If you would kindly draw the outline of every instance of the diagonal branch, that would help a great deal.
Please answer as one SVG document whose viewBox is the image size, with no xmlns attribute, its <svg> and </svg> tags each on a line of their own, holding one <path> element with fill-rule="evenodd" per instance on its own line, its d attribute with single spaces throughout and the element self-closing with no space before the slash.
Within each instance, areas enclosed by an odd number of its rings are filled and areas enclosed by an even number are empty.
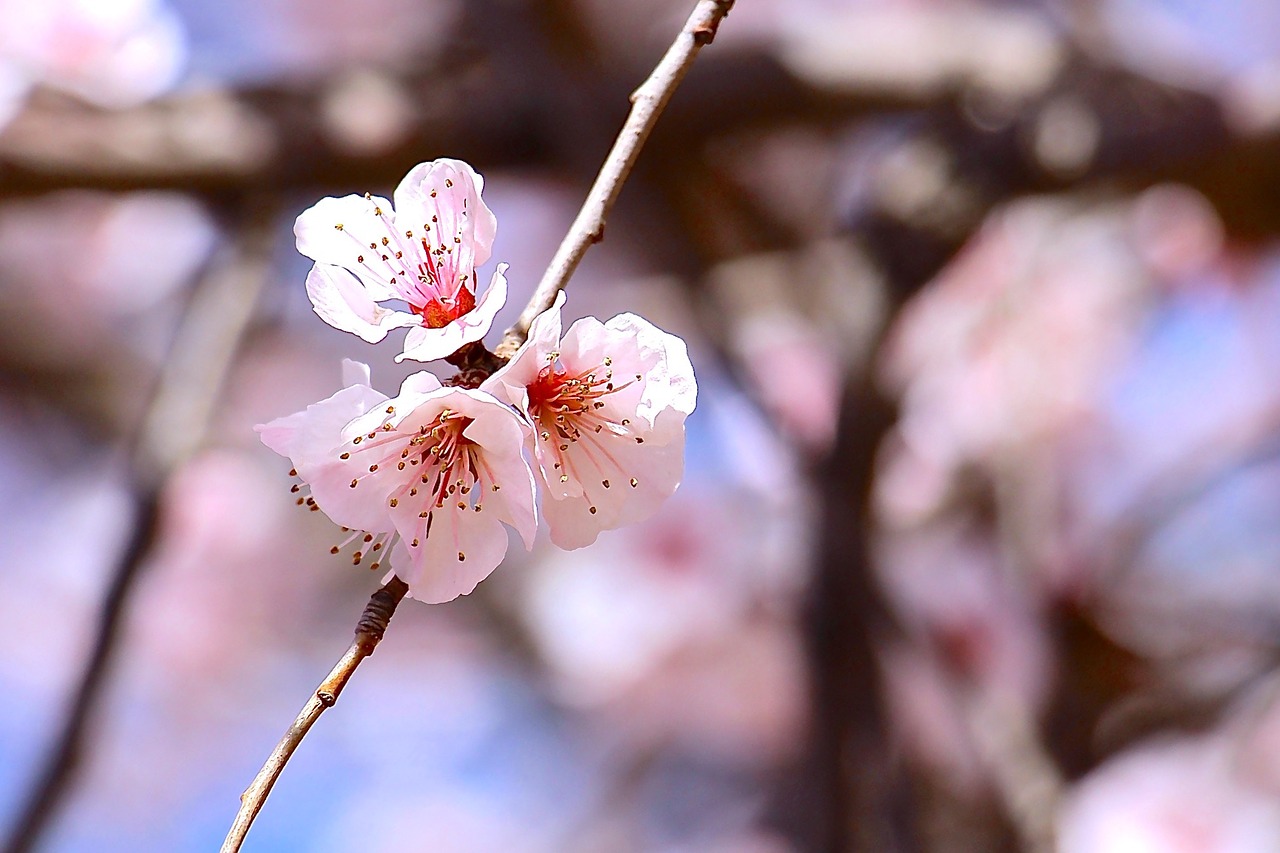
<svg viewBox="0 0 1280 853">
<path fill-rule="evenodd" d="M 235 853 L 240 850 L 247 833 L 279 776 L 306 734 L 325 710 L 335 704 L 341 692 L 361 662 L 373 652 L 385 633 L 388 622 L 409 588 L 403 580 L 393 576 L 389 582 L 372 595 L 358 623 L 354 640 L 346 652 L 315 691 L 275 747 L 262 768 L 241 797 L 241 807 L 221 848 L 221 853 Z"/>
<path fill-rule="evenodd" d="M 516 325 L 508 330 L 496 353 L 507 358 L 525 341 L 532 319 L 552 305 L 556 295 L 566 284 L 591 244 L 602 240 L 605 220 L 658 118 L 701 48 L 713 40 L 721 20 L 727 15 L 735 0 L 699 0 L 697 7 L 651 75 L 631 96 L 633 107 L 582 208 Z M 237 853 L 276 780 L 308 731 L 327 707 L 331 707 L 361 661 L 373 652 L 400 600 L 409 588 L 395 576 L 371 600 L 357 628 L 355 640 L 297 716 L 241 798 L 240 809 L 221 849 L 221 853 Z M 476 349 L 449 360 L 464 370 L 470 366 Z"/>
<path fill-rule="evenodd" d="M 498 357 L 509 358 L 525 340 L 532 321 L 553 304 L 557 293 L 563 289 L 591 245 L 603 239 L 606 220 L 649 135 L 676 88 L 684 78 L 701 48 L 713 40 L 720 22 L 730 11 L 735 0 L 700 0 L 679 34 L 649 77 L 631 96 L 632 108 L 583 205 L 524 310 L 513 327 L 508 330 L 496 350 Z"/>
</svg>

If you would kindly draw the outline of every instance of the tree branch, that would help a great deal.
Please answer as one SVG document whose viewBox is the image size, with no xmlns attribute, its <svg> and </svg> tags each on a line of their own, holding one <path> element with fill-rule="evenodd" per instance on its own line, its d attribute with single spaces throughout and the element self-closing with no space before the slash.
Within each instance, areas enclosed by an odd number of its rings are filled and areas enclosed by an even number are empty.
<svg viewBox="0 0 1280 853">
<path fill-rule="evenodd" d="M 131 595 L 158 532 L 161 494 L 166 478 L 200 448 L 206 437 L 216 401 L 255 312 L 259 294 L 267 282 L 272 231 L 268 226 L 276 207 L 253 196 L 243 200 L 233 213 L 240 218 L 235 246 L 227 250 L 225 259 L 217 259 L 197 284 L 158 381 L 144 421 L 136 433 L 130 455 L 135 507 L 133 530 L 112 571 L 99 608 L 92 646 L 80 669 L 62 726 L 44 754 L 42 765 L 2 850 L 6 853 L 24 853 L 34 848 L 69 790 L 120 639 Z"/>
<path fill-rule="evenodd" d="M 632 109 L 583 206 L 516 325 L 507 332 L 496 353 L 508 357 L 525 341 L 531 321 L 554 302 L 556 294 L 563 288 L 591 244 L 603 239 L 604 222 L 656 121 L 702 47 L 713 40 L 721 20 L 727 15 L 735 0 L 700 0 L 684 27 L 648 79 L 631 95 Z M 278 777 L 308 731 L 327 708 L 332 706 L 361 661 L 371 654 L 382 637 L 390 617 L 409 588 L 395 577 L 373 596 L 358 627 L 355 640 L 297 716 L 241 798 L 241 807 L 221 849 L 221 853 L 237 853 Z M 465 356 L 458 366 L 465 368 Z"/>
<path fill-rule="evenodd" d="M 409 588 L 404 581 L 394 576 L 389 582 L 372 595 L 358 623 L 353 643 L 312 695 L 275 747 L 262 768 L 241 797 L 241 807 L 221 848 L 221 853 L 237 853 L 277 779 L 307 733 L 325 710 L 335 704 L 341 692 L 361 662 L 373 652 L 385 633 L 388 622 Z"/>
<path fill-rule="evenodd" d="M 563 289 L 591 245 L 603 239 L 606 219 L 635 163 L 640 151 L 670 98 L 690 68 L 700 49 L 714 39 L 720 22 L 730 11 L 735 0 L 700 0 L 678 36 L 649 77 L 631 96 L 632 108 L 584 203 L 527 305 L 514 326 L 507 331 L 495 352 L 501 357 L 510 357 L 525 340 L 532 320 L 552 305 L 558 292 Z"/>
</svg>

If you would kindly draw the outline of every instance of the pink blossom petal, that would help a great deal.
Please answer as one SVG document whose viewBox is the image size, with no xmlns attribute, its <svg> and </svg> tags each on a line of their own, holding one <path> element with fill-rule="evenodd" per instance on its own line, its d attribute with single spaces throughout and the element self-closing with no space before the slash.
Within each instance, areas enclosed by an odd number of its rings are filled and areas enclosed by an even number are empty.
<svg viewBox="0 0 1280 853">
<path fill-rule="evenodd" d="M 461 347 L 483 338 L 506 299 L 505 267 L 500 267 L 477 304 L 476 266 L 490 257 L 497 219 L 480 198 L 484 181 L 465 163 L 455 160 L 439 160 L 416 165 L 395 190 L 395 209 L 387 199 L 365 195 L 323 199 L 299 216 L 294 226 L 299 251 L 317 261 L 307 285 L 317 314 L 340 330 L 351 332 L 372 343 L 382 340 L 390 328 L 411 327 L 400 359 L 429 361 L 448 356 Z M 409 312 L 389 310 L 377 304 L 396 299 L 408 303 Z"/>
<path fill-rule="evenodd" d="M 643 457 L 644 468 L 637 485 L 620 512 L 615 526 L 629 525 L 646 519 L 654 514 L 664 501 L 676 491 L 683 478 L 685 437 L 683 414 L 673 407 L 660 412 L 651 435 L 651 443 Z"/>
<path fill-rule="evenodd" d="M 548 356 L 558 349 L 561 333 L 562 321 L 561 314 L 566 298 L 562 290 L 556 296 L 553 306 L 539 314 L 532 322 L 526 341 L 505 365 L 486 379 L 481 388 L 501 400 L 522 410 L 526 409 L 528 404 L 527 387 L 536 380 L 539 370 L 546 365 Z"/>
<path fill-rule="evenodd" d="M 419 371 L 405 378 L 402 383 L 396 399 L 397 409 L 406 413 L 411 412 L 427 401 L 428 396 L 438 391 L 443 387 L 437 377 L 427 371 Z"/>
<path fill-rule="evenodd" d="M 609 330 L 634 337 L 638 342 L 640 351 L 661 354 L 653 361 L 646 378 L 647 389 L 655 396 L 647 398 L 646 407 L 655 413 L 669 407 L 689 416 L 696 407 L 697 385 L 685 343 L 681 338 L 664 332 L 637 315 L 624 313 L 609 320 L 605 325 Z"/>
<path fill-rule="evenodd" d="M 515 528 L 530 547 L 537 527 L 533 475 L 523 455 L 528 426 L 512 409 L 479 390 L 444 387 L 426 371 L 406 377 L 396 398 L 387 398 L 363 384 L 355 384 L 324 402 L 260 428 L 265 443 L 292 457 L 315 505 L 337 523 L 387 539 L 366 535 L 369 550 L 355 554 L 357 564 L 367 553 L 377 566 L 384 546 L 392 552 L 393 569 L 410 584 L 411 595 L 424 601 L 441 602 L 469 592 L 501 562 L 509 540 L 503 523 Z M 348 378 L 367 381 L 367 367 L 349 362 L 343 369 Z M 404 546 L 392 547 L 397 536 Z"/>
<path fill-rule="evenodd" d="M 255 427 L 263 443 L 277 453 L 293 460 L 299 473 L 325 457 L 341 442 L 341 431 L 350 421 L 388 398 L 367 385 L 369 373 L 367 365 L 350 360 L 343 360 L 343 379 L 351 380 L 346 387 L 324 400 L 308 406 L 306 410 Z"/>
<path fill-rule="evenodd" d="M 683 417 L 674 410 L 666 410 L 659 419 L 660 426 L 654 434 L 664 434 L 665 442 L 640 445 L 621 441 L 612 452 L 617 465 L 596 465 L 586 454 L 572 454 L 572 471 L 581 488 L 578 494 L 558 499 L 552 483 L 547 486 L 549 498 L 543 502 L 543 512 L 550 528 L 552 541 L 559 547 L 569 550 L 593 544 L 600 532 L 639 522 L 651 517 L 680 484 L 683 473 L 684 447 Z"/>
<path fill-rule="evenodd" d="M 407 546 L 403 537 L 392 552 L 392 563 L 396 574 L 409 585 L 409 596 L 425 603 L 442 603 L 469 593 L 501 563 L 507 548 L 507 535 L 498 519 L 468 510 L 446 507 L 441 512 L 440 528 L 433 528 L 433 536 L 415 548 Z M 465 559 L 459 560 L 458 554 L 465 554 Z M 396 509 L 401 515 L 409 514 Z"/>
<path fill-rule="evenodd" d="M 494 506 L 496 515 L 519 533 L 526 548 L 532 548 L 537 529 L 536 496 L 533 477 L 528 463 L 519 449 L 523 449 L 530 431 L 524 422 L 511 416 L 511 411 L 485 392 L 460 389 L 472 402 L 473 406 L 462 410 L 474 412 L 492 407 L 503 413 L 504 417 L 478 418 L 463 431 L 466 437 L 486 447 L 508 448 L 508 452 L 486 454 L 485 462 L 490 479 L 503 484 L 503 490 L 485 497 L 485 502 Z"/>
<path fill-rule="evenodd" d="M 608 416 L 617 423 L 623 419 L 636 420 L 645 398 L 648 377 L 661 353 L 642 348 L 639 340 L 632 335 L 614 331 L 594 317 L 584 317 L 573 323 L 565 333 L 559 348 L 561 364 L 573 375 L 599 371 L 608 361 L 613 369 L 616 391 L 605 398 Z"/>
<path fill-rule="evenodd" d="M 507 284 L 505 276 L 506 264 L 499 264 L 487 289 L 473 309 L 444 327 L 434 329 L 419 325 L 413 326 L 407 334 L 403 353 L 394 359 L 398 364 L 406 359 L 425 362 L 447 357 L 468 343 L 482 340 L 489 330 L 497 314 L 505 304 L 507 293 Z"/>
<path fill-rule="evenodd" d="M 359 281 L 344 269 L 317 263 L 307 277 L 306 288 L 316 314 L 337 329 L 355 334 L 367 342 L 375 343 L 384 339 L 390 330 L 410 326 L 416 326 L 418 319 L 410 313 L 383 308 L 376 303 Z"/>
<path fill-rule="evenodd" d="M 342 383 L 344 387 L 356 385 L 371 386 L 371 371 L 367 364 L 351 359 L 342 359 Z"/>
<path fill-rule="evenodd" d="M 323 198 L 297 218 L 294 228 L 298 251 L 319 263 L 343 268 L 359 279 L 369 292 L 372 301 L 400 298 L 400 290 L 390 283 L 404 265 L 383 262 L 381 248 L 384 237 L 390 244 L 397 236 L 393 228 L 391 203 L 382 197 L 350 195 L 340 198 Z"/>
<path fill-rule="evenodd" d="M 466 162 L 452 159 L 439 159 L 417 165 L 408 173 L 395 190 L 394 197 L 397 215 L 407 228 L 422 228 L 425 233 L 439 233 L 447 241 L 459 236 L 457 268 L 468 270 L 483 264 L 489 259 L 496 230 L 496 217 L 482 200 L 483 180 Z"/>
<path fill-rule="evenodd" d="M 364 384 L 352 384 L 323 401 L 311 405 L 305 410 L 256 427 L 264 444 L 276 452 L 290 459 L 299 477 L 311 487 L 312 496 L 330 518 L 340 525 L 372 531 L 390 531 L 390 523 L 376 501 L 364 500 L 370 489 L 363 491 L 359 500 L 353 500 L 350 494 L 351 464 L 338 458 L 339 449 L 344 442 L 343 431 L 353 420 L 378 407 L 389 398 Z M 367 367 L 354 362 L 346 362 L 343 370 L 347 375 L 367 373 Z"/>
</svg>

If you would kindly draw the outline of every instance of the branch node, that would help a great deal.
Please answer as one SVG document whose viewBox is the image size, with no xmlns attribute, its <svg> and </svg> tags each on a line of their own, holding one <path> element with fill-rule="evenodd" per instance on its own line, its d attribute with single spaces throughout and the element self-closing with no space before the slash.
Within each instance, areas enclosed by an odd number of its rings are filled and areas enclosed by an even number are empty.
<svg viewBox="0 0 1280 853">
<path fill-rule="evenodd" d="M 238 853 L 251 826 L 280 774 L 304 737 L 323 712 L 335 704 L 340 693 L 362 660 L 370 655 L 380 640 L 395 609 L 408 591 L 407 583 L 394 576 L 372 596 L 359 621 L 354 641 L 315 692 L 313 701 L 309 700 L 277 744 L 260 771 L 240 798 L 241 805 L 219 853 Z"/>
<path fill-rule="evenodd" d="M 356 637 L 367 636 L 374 646 L 383 637 L 388 623 L 397 606 L 408 590 L 407 584 L 397 577 L 393 577 L 388 583 L 372 595 L 355 629 Z M 368 651 L 372 653 L 372 646 Z"/>
</svg>

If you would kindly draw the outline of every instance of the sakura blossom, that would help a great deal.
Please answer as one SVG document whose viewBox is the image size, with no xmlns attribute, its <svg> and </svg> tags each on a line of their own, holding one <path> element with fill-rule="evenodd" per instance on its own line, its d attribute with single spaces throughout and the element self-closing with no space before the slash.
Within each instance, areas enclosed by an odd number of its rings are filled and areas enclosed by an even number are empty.
<svg viewBox="0 0 1280 853">
<path fill-rule="evenodd" d="M 351 531 L 346 542 L 331 549 L 335 554 L 355 541 L 354 564 L 369 560 L 376 570 L 390 553 L 392 571 L 408 584 L 412 598 L 438 604 L 471 592 L 504 558 L 509 541 L 503 523 L 517 530 L 527 548 L 531 547 L 537 525 L 533 475 L 523 455 L 529 428 L 508 406 L 478 390 L 442 386 L 432 374 L 421 372 L 409 376 L 393 399 L 370 387 L 368 366 L 344 361 L 345 389 L 305 410 L 258 427 L 263 443 L 291 460 L 302 485 L 295 487 L 301 503 L 311 506 Z"/>
<path fill-rule="evenodd" d="M 330 325 L 376 344 L 393 329 L 408 328 L 403 352 L 396 360 L 430 361 L 448 356 L 463 346 L 483 338 L 506 299 L 505 263 L 498 265 L 485 292 L 477 298 L 476 267 L 488 261 L 496 231 L 496 218 L 482 200 L 483 179 L 465 161 L 441 159 L 414 166 L 394 191 L 394 202 L 368 194 L 323 199 L 300 215 L 294 227 L 298 251 L 316 261 L 305 284 L 316 313 Z M 408 311 L 382 306 L 387 301 L 406 302 Z"/>
<path fill-rule="evenodd" d="M 696 383 L 684 342 L 633 314 L 621 314 L 604 323 L 590 317 L 576 321 L 561 338 L 563 294 L 532 323 L 528 340 L 509 362 L 480 386 L 525 413 L 534 428 L 531 440 L 538 476 L 544 491 L 543 511 L 554 544 L 570 550 L 594 543 L 600 532 L 646 519 L 675 491 L 683 475 L 684 422 L 696 405 Z"/>
</svg>

